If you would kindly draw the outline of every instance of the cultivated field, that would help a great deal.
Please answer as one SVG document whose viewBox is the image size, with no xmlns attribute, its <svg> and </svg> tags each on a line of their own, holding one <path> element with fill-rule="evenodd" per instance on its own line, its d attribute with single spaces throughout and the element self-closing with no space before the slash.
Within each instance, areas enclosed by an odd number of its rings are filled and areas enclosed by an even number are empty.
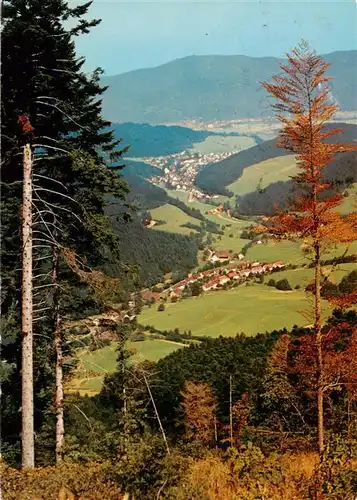
<svg viewBox="0 0 357 500">
<path fill-rule="evenodd" d="M 290 176 L 294 175 L 297 171 L 296 163 L 294 155 L 290 155 L 286 156 L 281 156 L 270 159 L 264 161 L 250 166 L 244 169 L 242 175 L 233 183 L 226 187 L 237 195 L 243 195 L 261 188 L 263 189 L 272 183 L 279 181 L 284 181 L 289 180 Z"/>
<path fill-rule="evenodd" d="M 116 343 L 112 344 L 101 349 L 94 351 L 85 350 L 77 352 L 79 363 L 77 374 L 71 379 L 66 388 L 67 392 L 79 392 L 82 394 L 92 395 L 98 393 L 103 385 L 104 377 L 107 373 L 113 373 L 116 369 L 117 360 Z M 176 350 L 184 346 L 181 344 L 163 340 L 149 339 L 137 342 L 128 342 L 127 347 L 134 352 L 131 359 L 133 363 L 140 362 L 145 360 L 154 361 L 154 362 Z"/>
<path fill-rule="evenodd" d="M 300 313 L 310 307 L 309 301 L 303 291 L 281 292 L 265 285 L 254 284 L 249 286 L 244 285 L 228 291 L 214 291 L 201 296 L 185 299 L 175 304 L 166 303 L 165 310 L 160 312 L 154 307 L 144 309 L 138 320 L 142 324 L 153 326 L 161 330 L 177 328 L 181 330 L 191 330 L 194 335 L 205 335 L 214 337 L 223 336 L 233 336 L 240 332 L 250 335 L 285 327 L 290 328 L 295 324 L 300 325 L 306 325 L 307 321 Z"/>
</svg>

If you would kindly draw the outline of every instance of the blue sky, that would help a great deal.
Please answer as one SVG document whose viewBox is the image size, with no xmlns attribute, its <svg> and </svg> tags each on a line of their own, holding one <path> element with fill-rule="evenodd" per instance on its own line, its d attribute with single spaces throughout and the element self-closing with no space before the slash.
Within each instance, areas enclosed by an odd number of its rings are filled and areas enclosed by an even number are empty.
<svg viewBox="0 0 357 500">
<path fill-rule="evenodd" d="M 98 66 L 102 67 L 108 76 L 140 68 L 156 66 L 172 60 L 189 55 L 220 54 L 241 54 L 251 56 L 270 56 L 281 57 L 304 37 L 319 53 L 327 53 L 337 50 L 357 49 L 357 15 L 356 0 L 338 0 L 332 1 L 320 0 L 300 1 L 283 0 L 279 2 L 267 0 L 232 1 L 192 0 L 171 1 L 167 0 L 161 2 L 148 0 L 142 2 L 115 0 L 94 0 L 88 17 L 102 19 L 102 23 L 87 35 L 81 36 L 77 42 L 78 53 L 87 59 L 85 68 L 88 72 Z"/>
</svg>

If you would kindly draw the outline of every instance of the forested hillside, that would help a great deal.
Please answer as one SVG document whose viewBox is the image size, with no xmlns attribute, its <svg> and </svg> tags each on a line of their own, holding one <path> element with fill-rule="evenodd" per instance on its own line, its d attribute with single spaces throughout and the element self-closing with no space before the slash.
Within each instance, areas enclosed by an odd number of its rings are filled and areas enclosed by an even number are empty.
<svg viewBox="0 0 357 500">
<path fill-rule="evenodd" d="M 155 68 L 143 69 L 113 76 L 106 76 L 102 78 L 103 83 L 109 87 L 105 94 L 103 110 L 105 117 L 115 122 L 122 121 L 157 123 L 174 123 L 188 119 L 199 118 L 205 120 L 226 120 L 238 118 L 259 118 L 268 114 L 269 101 L 260 88 L 260 82 L 267 80 L 278 70 L 279 60 L 272 57 L 254 58 L 240 55 L 234 56 L 218 56 L 191 56 L 176 60 Z M 355 87 L 355 70 L 357 51 L 335 52 L 324 56 L 331 65 L 329 73 L 333 78 L 333 96 L 339 103 L 342 110 L 357 110 L 357 101 Z"/>
<path fill-rule="evenodd" d="M 127 200 L 140 210 L 151 209 L 162 205 L 168 203 L 169 197 L 165 190 L 151 183 L 145 179 L 146 173 L 151 169 L 141 168 L 139 169 L 144 175 L 137 174 L 137 164 L 133 162 L 123 173 L 130 187 L 130 192 L 128 195 Z"/>
<path fill-rule="evenodd" d="M 247 215 L 256 215 L 261 214 L 272 215 L 275 211 L 275 207 L 278 202 L 280 208 L 285 209 L 289 201 L 293 196 L 294 191 L 294 187 L 291 181 L 273 183 L 262 190 L 258 190 L 247 194 L 239 198 L 237 206 L 240 213 Z M 357 180 L 357 152 L 345 153 L 337 158 L 325 169 L 326 180 L 333 184 L 333 189 L 344 193 L 347 187 Z M 357 133 L 357 127 L 355 129 Z"/>
<path fill-rule="evenodd" d="M 181 275 L 186 275 L 193 268 L 197 265 L 197 258 L 198 240 L 192 237 L 174 233 L 170 233 L 162 231 L 154 231 L 144 227 L 141 221 L 136 219 L 129 222 L 125 222 L 119 219 L 112 222 L 114 232 L 120 236 L 119 250 L 121 262 L 137 266 L 138 281 L 141 287 L 148 287 L 160 282 L 165 274 L 174 271 Z"/>
<path fill-rule="evenodd" d="M 154 156 L 167 155 L 180 152 L 191 148 L 194 143 L 201 142 L 205 140 L 213 132 L 201 131 L 196 131 L 186 127 L 157 125 L 158 126 L 152 126 L 146 123 L 113 123 L 112 128 L 115 135 L 118 139 L 123 137 L 123 145 L 130 147 L 126 155 L 128 157 L 133 157 Z"/>
<path fill-rule="evenodd" d="M 230 195 L 229 189 L 225 188 L 235 180 L 240 177 L 244 169 L 249 166 L 267 159 L 282 155 L 289 154 L 286 150 L 276 147 L 276 139 L 270 141 L 266 141 L 258 145 L 230 156 L 224 160 L 213 164 L 208 165 L 201 170 L 196 177 L 195 184 L 200 188 L 206 192 L 214 194 Z"/>
</svg>

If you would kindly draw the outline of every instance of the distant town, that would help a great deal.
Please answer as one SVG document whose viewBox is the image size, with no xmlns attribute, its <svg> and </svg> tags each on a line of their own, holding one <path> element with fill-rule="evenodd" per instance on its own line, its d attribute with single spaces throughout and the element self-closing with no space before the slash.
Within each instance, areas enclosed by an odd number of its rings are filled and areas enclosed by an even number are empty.
<svg viewBox="0 0 357 500">
<path fill-rule="evenodd" d="M 148 157 L 144 158 L 145 162 L 161 169 L 162 169 L 162 175 L 149 178 L 149 181 L 155 184 L 164 185 L 165 188 L 173 190 L 179 190 L 191 192 L 191 196 L 198 198 L 210 198 L 210 196 L 193 188 L 198 171 L 207 164 L 218 162 L 238 152 L 238 151 L 203 154 L 186 151 L 180 153 L 156 157 Z"/>
</svg>

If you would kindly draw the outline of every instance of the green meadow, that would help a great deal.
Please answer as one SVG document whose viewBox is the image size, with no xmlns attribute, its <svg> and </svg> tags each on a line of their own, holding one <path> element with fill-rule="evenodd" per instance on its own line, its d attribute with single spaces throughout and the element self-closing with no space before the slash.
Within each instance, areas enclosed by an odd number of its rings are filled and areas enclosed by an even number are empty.
<svg viewBox="0 0 357 500">
<path fill-rule="evenodd" d="M 224 336 L 233 336 L 240 332 L 250 335 L 285 327 L 290 328 L 295 324 L 300 325 L 306 325 L 307 319 L 300 313 L 309 308 L 310 304 L 306 296 L 302 291 L 282 292 L 265 285 L 256 284 L 248 286 L 244 285 L 227 291 L 213 291 L 198 297 L 188 298 L 174 304 L 166 303 L 164 311 L 158 311 L 156 307 L 144 309 L 138 320 L 141 324 L 153 326 L 160 330 L 166 330 L 178 328 L 182 331 L 191 330 L 194 335 L 204 335 L 213 337 Z"/>
<path fill-rule="evenodd" d="M 153 226 L 153 229 L 161 230 L 178 233 L 185 234 L 189 234 L 195 230 L 185 227 L 181 227 L 184 223 L 189 222 L 196 225 L 200 225 L 200 221 L 194 218 L 187 215 L 181 210 L 175 206 L 170 204 L 167 204 L 151 210 L 152 219 L 157 220 L 164 221 L 164 224 L 158 225 Z"/>
<path fill-rule="evenodd" d="M 297 285 L 304 287 L 313 280 L 314 274 L 314 270 L 311 268 L 299 268 L 297 269 L 289 269 L 277 272 L 265 277 L 265 282 L 272 278 L 276 281 L 287 278 L 289 282 L 292 288 L 293 288 Z M 348 263 L 346 264 L 339 264 L 335 266 L 327 266 L 323 267 L 323 276 L 333 283 L 339 283 L 343 277 L 357 268 L 357 263 Z"/>
<path fill-rule="evenodd" d="M 292 264 L 300 266 L 303 266 L 311 262 L 311 257 L 303 254 L 300 241 L 294 242 L 285 240 L 281 241 L 277 241 L 269 240 L 267 244 L 263 244 L 259 245 L 255 244 L 249 248 L 245 258 L 251 261 L 253 260 L 271 262 L 278 260 L 282 260 L 287 264 Z M 328 260 L 345 254 L 348 255 L 352 255 L 357 254 L 357 241 L 356 241 L 349 245 L 332 245 L 330 248 L 323 252 L 322 258 Z"/>
<path fill-rule="evenodd" d="M 265 188 L 270 184 L 279 181 L 284 181 L 289 180 L 290 176 L 294 175 L 297 171 L 296 163 L 294 154 L 272 158 L 250 166 L 244 169 L 242 175 L 234 182 L 226 187 L 231 191 L 237 195 L 243 195 L 255 191 L 259 188 Z"/>
<path fill-rule="evenodd" d="M 108 346 L 94 351 L 82 350 L 77 352 L 78 362 L 79 360 L 77 371 L 73 378 L 69 381 L 66 387 L 66 392 L 77 392 L 84 394 L 92 395 L 100 392 L 106 374 L 115 372 L 117 355 L 116 349 L 118 344 L 113 343 Z M 184 344 L 177 343 L 159 339 L 151 339 L 148 337 L 146 341 L 128 342 L 127 346 L 133 353 L 131 359 L 133 363 L 141 362 L 146 360 L 155 362 L 176 350 L 183 347 Z"/>
</svg>

